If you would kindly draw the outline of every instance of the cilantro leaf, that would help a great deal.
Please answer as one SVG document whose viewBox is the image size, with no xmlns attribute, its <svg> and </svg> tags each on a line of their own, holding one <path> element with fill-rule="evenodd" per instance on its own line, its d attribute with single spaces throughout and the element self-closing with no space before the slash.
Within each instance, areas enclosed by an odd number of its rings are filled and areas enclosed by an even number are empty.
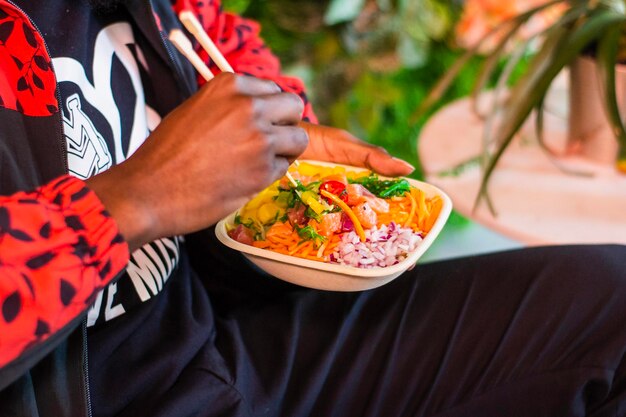
<svg viewBox="0 0 626 417">
<path fill-rule="evenodd" d="M 295 225 L 295 229 L 300 237 L 304 240 L 313 240 L 317 243 L 320 241 L 325 241 L 326 237 L 317 233 L 315 229 L 308 225 L 301 228 Z"/>
</svg>

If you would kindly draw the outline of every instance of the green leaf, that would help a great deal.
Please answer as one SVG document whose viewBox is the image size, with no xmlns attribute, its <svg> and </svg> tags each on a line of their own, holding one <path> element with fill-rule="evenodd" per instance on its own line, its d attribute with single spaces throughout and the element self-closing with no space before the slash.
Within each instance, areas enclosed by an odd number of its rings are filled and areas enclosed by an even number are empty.
<svg viewBox="0 0 626 417">
<path fill-rule="evenodd" d="M 540 100 L 535 107 L 535 132 L 536 138 L 540 147 L 547 155 L 550 161 L 556 167 L 563 172 L 569 175 L 584 177 L 593 177 L 594 174 L 591 172 L 572 169 L 560 163 L 557 158 L 561 155 L 556 151 L 549 147 L 545 140 L 544 129 L 544 114 L 545 110 L 544 108 L 545 96 Z"/>
<path fill-rule="evenodd" d="M 422 44 L 418 46 L 418 42 L 403 34 L 401 34 L 398 40 L 397 51 L 404 67 L 409 68 L 416 68 L 422 66 L 427 59 L 429 42 L 422 42 Z"/>
<path fill-rule="evenodd" d="M 610 124 L 614 135 L 622 147 L 626 146 L 626 130 L 621 116 L 616 93 L 616 70 L 619 41 L 621 35 L 622 29 L 621 25 L 614 25 L 602 36 L 599 42 L 598 53 L 596 58 L 600 68 L 603 80 L 601 87 L 604 91 L 604 102 Z"/>
<path fill-rule="evenodd" d="M 246 11 L 250 4 L 251 0 L 223 0 L 222 5 L 225 10 L 238 14 L 242 14 Z"/>
<path fill-rule="evenodd" d="M 500 128 L 495 137 L 496 149 L 487 164 L 481 183 L 480 189 L 474 207 L 476 209 L 482 198 L 486 197 L 488 182 L 497 164 L 505 150 L 511 142 L 515 134 L 521 127 L 538 101 L 543 97 L 554 79 L 563 68 L 567 65 L 586 47 L 614 25 L 624 23 L 626 17 L 613 11 L 607 10 L 599 10 L 590 14 L 590 16 L 573 29 L 557 27 L 544 44 L 529 66 L 524 77 L 515 85 L 506 104 Z"/>
<path fill-rule="evenodd" d="M 332 0 L 328 8 L 324 17 L 324 22 L 328 25 L 333 25 L 339 23 L 350 21 L 357 17 L 360 13 L 365 3 L 365 0 Z"/>
<path fill-rule="evenodd" d="M 504 50 L 507 42 L 520 28 L 522 24 L 526 22 L 536 13 L 554 5 L 561 3 L 566 0 L 554 0 L 530 10 L 502 23 L 490 31 L 473 47 L 464 53 L 453 65 L 448 71 L 436 84 L 429 94 L 418 108 L 411 118 L 412 123 L 417 120 L 431 107 L 440 99 L 470 60 L 473 57 L 478 53 L 486 41 L 502 31 L 506 30 L 506 34 L 496 47 L 497 50 Z M 491 72 L 487 69 L 481 78 L 490 76 Z"/>
<path fill-rule="evenodd" d="M 506 51 L 507 45 L 520 28 L 524 24 L 532 17 L 529 13 L 542 11 L 546 7 L 552 6 L 560 2 L 556 1 L 536 8 L 526 13 L 527 18 L 518 20 L 509 31 L 493 52 L 488 56 L 479 73 L 471 94 L 474 108 L 474 112 L 478 114 L 476 103 L 478 99 L 478 95 L 483 91 L 487 83 L 491 78 L 500 60 Z M 537 38 L 550 33 L 556 27 L 565 26 L 580 18 L 584 14 L 588 12 L 587 7 L 572 7 L 553 25 L 540 32 L 523 42 L 522 48 L 527 49 L 531 42 Z M 523 57 L 520 56 L 515 64 Z"/>
</svg>

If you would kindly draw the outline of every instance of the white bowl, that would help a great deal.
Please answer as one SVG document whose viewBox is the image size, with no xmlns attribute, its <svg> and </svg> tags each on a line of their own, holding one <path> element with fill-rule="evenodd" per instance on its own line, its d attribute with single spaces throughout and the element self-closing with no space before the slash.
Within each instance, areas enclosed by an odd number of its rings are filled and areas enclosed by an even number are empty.
<svg viewBox="0 0 626 417">
<path fill-rule="evenodd" d="M 442 199 L 443 204 L 440 213 L 431 230 L 415 250 L 408 255 L 406 259 L 392 266 L 377 268 L 366 269 L 309 260 L 283 254 L 241 243 L 231 238 L 227 232 L 227 224 L 233 224 L 236 212 L 221 220 L 216 227 L 217 238 L 225 245 L 241 252 L 253 263 L 268 273 L 282 280 L 305 287 L 333 291 L 360 291 L 379 287 L 393 280 L 415 264 L 431 245 L 441 231 L 449 216 L 452 208 L 452 203 L 449 197 L 437 187 L 417 180 L 406 178 L 411 185 L 425 192 L 427 198 L 438 196 Z M 367 170 L 361 168 L 315 161 L 308 161 L 313 164 L 323 166 L 341 166 L 355 172 Z"/>
</svg>

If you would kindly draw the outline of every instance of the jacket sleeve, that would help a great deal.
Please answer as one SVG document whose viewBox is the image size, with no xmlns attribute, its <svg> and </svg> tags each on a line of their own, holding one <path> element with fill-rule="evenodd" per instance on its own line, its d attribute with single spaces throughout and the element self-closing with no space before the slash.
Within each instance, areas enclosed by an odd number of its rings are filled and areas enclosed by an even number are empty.
<svg viewBox="0 0 626 417">
<path fill-rule="evenodd" d="M 260 26 L 257 22 L 222 11 L 219 0 L 173 0 L 173 6 L 176 13 L 185 10 L 190 10 L 196 14 L 208 34 L 237 73 L 275 81 L 282 89 L 299 95 L 305 103 L 305 108 L 302 120 L 317 123 L 317 119 L 306 94 L 303 82 L 297 78 L 282 75 L 280 63 L 278 59 L 268 48 L 260 36 Z M 206 61 L 214 73 L 220 72 L 208 56 L 208 54 L 195 42 L 196 49 L 202 59 Z M 198 83 L 202 85 L 205 81 L 199 76 Z"/>
<path fill-rule="evenodd" d="M 31 192 L 20 192 L 7 197 L 0 197 L 0 368 L 33 351 L 38 351 L 47 340 L 80 317 L 92 303 L 97 293 L 122 271 L 129 259 L 129 248 L 119 233 L 117 226 L 95 194 L 82 181 L 70 176 L 63 176 Z"/>
</svg>

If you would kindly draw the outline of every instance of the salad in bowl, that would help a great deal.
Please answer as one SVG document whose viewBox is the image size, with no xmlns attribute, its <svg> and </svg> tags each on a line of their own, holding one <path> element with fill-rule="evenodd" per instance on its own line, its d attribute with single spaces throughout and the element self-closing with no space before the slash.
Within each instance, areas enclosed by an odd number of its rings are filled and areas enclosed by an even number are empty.
<svg viewBox="0 0 626 417">
<path fill-rule="evenodd" d="M 318 162 L 302 162 L 290 168 L 289 174 L 265 189 L 240 209 L 218 224 L 217 231 L 219 240 L 233 248 L 241 251 L 260 267 L 283 279 L 315 288 L 344 290 L 365 289 L 380 285 L 395 277 L 415 263 L 441 229 L 451 210 L 450 200 L 444 193 L 430 185 L 406 178 L 384 178 L 366 169 Z M 325 279 L 318 279 L 321 273 Z"/>
</svg>

